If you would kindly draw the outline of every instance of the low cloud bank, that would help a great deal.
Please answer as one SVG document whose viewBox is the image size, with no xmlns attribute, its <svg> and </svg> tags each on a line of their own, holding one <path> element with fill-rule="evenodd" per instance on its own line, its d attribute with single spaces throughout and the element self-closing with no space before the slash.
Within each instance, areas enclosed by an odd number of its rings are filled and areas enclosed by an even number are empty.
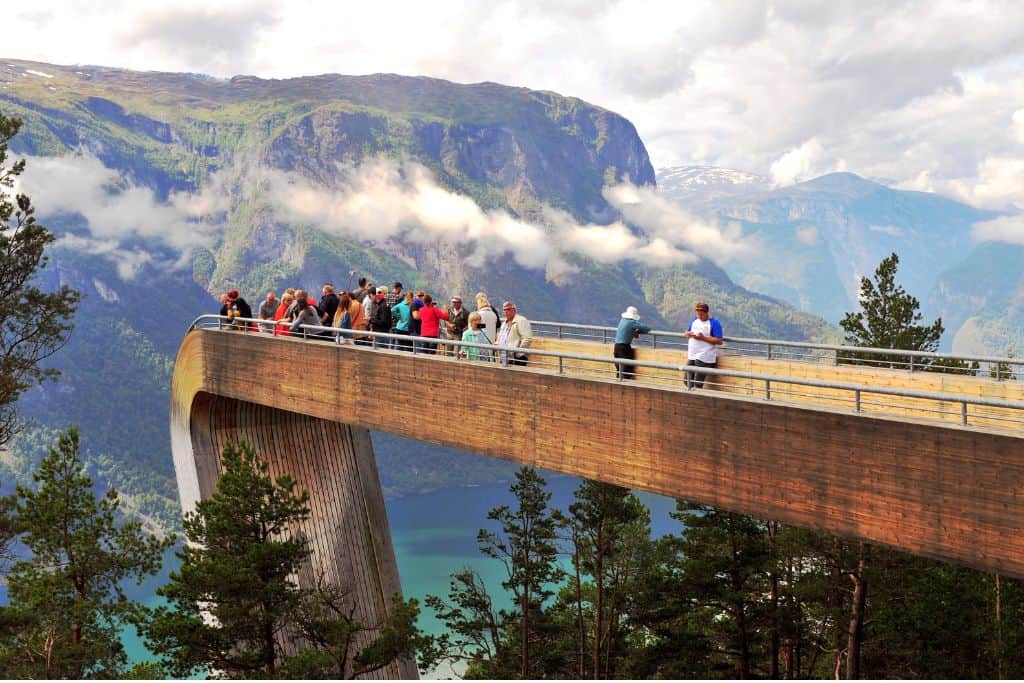
<svg viewBox="0 0 1024 683">
<path fill-rule="evenodd" d="M 186 265 L 194 247 L 210 244 L 217 226 L 202 221 L 208 216 L 226 209 L 226 196 L 220 183 L 212 183 L 210 189 L 197 194 L 181 193 L 172 195 L 167 202 L 159 201 L 151 189 L 131 184 L 116 171 L 105 167 L 97 158 L 85 156 L 29 158 L 25 173 L 19 177 L 15 191 L 31 196 L 41 223 L 63 214 L 81 215 L 86 221 L 87 234 L 68 233 L 60 236 L 55 246 L 106 257 L 115 264 L 122 280 L 133 280 L 147 265 L 174 270 Z"/>
<path fill-rule="evenodd" d="M 972 226 L 972 237 L 979 242 L 990 241 L 995 241 L 1018 245 L 1024 245 L 1024 214 L 1004 216 L 991 220 L 977 223 Z"/>
<path fill-rule="evenodd" d="M 604 197 L 625 219 L 608 224 L 580 223 L 566 212 L 545 206 L 537 223 L 520 219 L 503 210 L 484 210 L 471 198 L 440 188 L 429 170 L 412 161 L 375 160 L 343 171 L 339 180 L 330 187 L 315 185 L 302 176 L 270 171 L 263 179 L 281 218 L 300 217 L 327 232 L 380 243 L 396 240 L 427 244 L 437 242 L 468 245 L 470 264 L 477 265 L 507 253 L 525 268 L 545 268 L 554 274 L 573 271 L 565 257 L 571 253 L 581 254 L 604 264 L 630 260 L 661 266 L 696 261 L 697 254 L 716 260 L 726 259 L 746 249 L 737 224 L 723 226 L 699 219 L 657 195 L 655 189 L 624 184 L 604 189 Z M 637 226 L 643 235 L 628 227 Z"/>
</svg>

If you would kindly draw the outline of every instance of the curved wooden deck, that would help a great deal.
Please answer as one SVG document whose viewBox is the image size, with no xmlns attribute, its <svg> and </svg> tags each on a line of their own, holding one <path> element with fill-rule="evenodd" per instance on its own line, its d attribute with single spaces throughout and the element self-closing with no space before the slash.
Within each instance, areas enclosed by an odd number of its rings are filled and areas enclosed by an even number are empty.
<svg viewBox="0 0 1024 683">
<path fill-rule="evenodd" d="M 188 333 L 179 351 L 172 384 L 172 443 L 182 505 L 187 511 L 216 485 L 218 448 L 229 438 L 245 437 L 256 442 L 273 469 L 295 475 L 316 500 L 308 534 L 318 540 L 310 572 L 338 566 L 338 578 L 354 582 L 367 615 L 380 614 L 398 583 L 382 498 L 366 430 L 373 429 L 575 475 L 866 540 L 1024 579 L 1024 433 L 902 417 L 850 412 L 825 396 L 818 405 L 768 401 L 728 391 L 687 392 L 674 385 L 570 377 L 535 368 L 516 368 L 229 331 L 199 330 Z M 452 423 L 504 425 L 500 430 L 448 430 Z M 408 662 L 389 676 L 415 674 Z M 602 346 L 590 352 L 608 356 L 610 350 Z M 933 375 L 926 382 L 951 381 Z"/>
</svg>

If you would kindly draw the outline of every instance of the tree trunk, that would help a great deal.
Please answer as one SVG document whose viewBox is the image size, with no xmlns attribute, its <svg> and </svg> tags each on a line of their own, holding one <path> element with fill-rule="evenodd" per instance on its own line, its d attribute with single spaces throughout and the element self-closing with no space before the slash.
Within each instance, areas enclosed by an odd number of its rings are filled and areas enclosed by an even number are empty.
<svg viewBox="0 0 1024 683">
<path fill-rule="evenodd" d="M 795 659 L 795 641 L 791 638 L 787 638 L 782 642 L 781 656 L 783 664 L 783 678 L 787 680 L 793 680 L 795 677 L 794 673 Z"/>
<path fill-rule="evenodd" d="M 860 678 L 860 670 L 861 648 L 863 640 L 863 633 L 864 615 L 868 588 L 864 573 L 867 553 L 869 546 L 861 541 L 859 545 L 859 555 L 856 570 L 851 573 L 850 577 L 854 587 L 851 609 L 851 616 L 848 631 L 847 658 L 847 679 L 853 680 Z"/>
<path fill-rule="evenodd" d="M 523 590 L 521 610 L 521 669 L 520 674 L 522 678 L 529 678 L 529 586 L 525 585 Z"/>
<path fill-rule="evenodd" d="M 595 549 L 594 575 L 595 581 L 595 620 L 593 662 L 593 676 L 595 680 L 600 678 L 600 667 L 604 627 L 603 603 L 604 593 L 603 521 L 598 525 Z"/>
<path fill-rule="evenodd" d="M 995 574 L 995 616 L 996 638 L 996 679 L 1003 680 L 1003 636 L 1001 606 L 1001 580 L 999 574 Z"/>
<path fill-rule="evenodd" d="M 581 680 L 585 677 L 586 641 L 586 629 L 582 607 L 582 593 L 580 567 L 579 538 L 574 538 L 574 561 L 576 581 L 576 597 L 578 628 L 578 676 Z"/>
<path fill-rule="evenodd" d="M 775 563 L 776 557 L 775 541 L 778 530 L 778 522 L 769 521 L 767 525 L 770 554 L 772 561 L 771 567 L 769 572 L 771 616 L 769 678 L 773 680 L 779 680 L 780 638 L 779 593 L 779 579 Z"/>
</svg>

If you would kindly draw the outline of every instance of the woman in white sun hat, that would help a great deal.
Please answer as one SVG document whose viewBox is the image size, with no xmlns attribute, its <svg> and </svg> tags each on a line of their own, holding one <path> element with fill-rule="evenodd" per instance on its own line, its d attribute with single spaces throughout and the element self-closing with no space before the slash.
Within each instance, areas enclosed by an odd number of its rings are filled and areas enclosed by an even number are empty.
<svg viewBox="0 0 1024 683">
<path fill-rule="evenodd" d="M 613 355 L 616 358 L 635 360 L 635 352 L 632 346 L 633 339 L 641 334 L 651 332 L 651 327 L 639 323 L 640 314 L 635 306 L 630 306 L 621 315 L 616 334 Z M 620 363 L 616 363 L 617 380 L 632 380 L 635 376 L 635 366 Z"/>
</svg>

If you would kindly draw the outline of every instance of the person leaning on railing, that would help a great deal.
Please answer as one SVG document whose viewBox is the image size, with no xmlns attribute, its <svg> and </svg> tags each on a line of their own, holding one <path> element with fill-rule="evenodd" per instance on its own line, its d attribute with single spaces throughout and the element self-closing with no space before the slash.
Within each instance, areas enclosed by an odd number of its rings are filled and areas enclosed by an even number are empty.
<svg viewBox="0 0 1024 683">
<path fill-rule="evenodd" d="M 294 334 L 302 335 L 304 331 L 302 325 L 320 326 L 320 319 L 316 308 L 310 301 L 304 291 L 301 290 L 296 293 L 295 306 L 296 316 L 290 326 L 290 331 Z M 316 333 L 307 331 L 307 335 Z"/>
<path fill-rule="evenodd" d="M 279 304 L 274 291 L 269 291 L 266 296 L 265 300 L 260 305 L 258 311 L 258 316 L 260 320 L 267 321 L 272 321 Z M 259 325 L 262 332 L 272 333 L 275 326 L 271 323 Z"/>
<path fill-rule="evenodd" d="M 252 310 L 248 303 L 240 295 L 239 290 L 231 290 L 224 295 L 221 299 L 222 306 L 219 313 L 221 317 L 249 319 L 253 318 Z M 249 324 L 233 323 L 233 326 L 243 329 L 247 328 Z"/>
<path fill-rule="evenodd" d="M 640 316 L 635 306 L 629 306 L 622 314 L 617 328 L 613 352 L 613 357 L 631 360 L 635 360 L 635 351 L 632 346 L 633 339 L 641 334 L 645 334 L 651 332 L 651 327 L 639 323 Z M 624 380 L 632 380 L 635 376 L 635 366 L 624 364 L 616 363 L 616 369 L 617 379 Z"/>
</svg>

